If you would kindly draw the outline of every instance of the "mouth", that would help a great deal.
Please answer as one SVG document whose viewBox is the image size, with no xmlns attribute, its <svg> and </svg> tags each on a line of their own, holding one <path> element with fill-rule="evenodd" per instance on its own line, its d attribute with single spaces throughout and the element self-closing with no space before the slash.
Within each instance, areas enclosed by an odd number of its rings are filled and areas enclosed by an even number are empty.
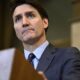
<svg viewBox="0 0 80 80">
<path fill-rule="evenodd" d="M 24 29 L 22 32 L 22 34 L 30 32 L 33 32 L 35 30 L 32 28 L 28 28 L 30 29 Z"/>
</svg>

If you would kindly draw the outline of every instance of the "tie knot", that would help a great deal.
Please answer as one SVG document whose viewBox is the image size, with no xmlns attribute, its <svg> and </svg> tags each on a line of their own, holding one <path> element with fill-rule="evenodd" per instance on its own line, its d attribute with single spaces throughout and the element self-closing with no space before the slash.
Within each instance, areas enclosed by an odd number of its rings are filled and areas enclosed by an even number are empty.
<svg viewBox="0 0 80 80">
<path fill-rule="evenodd" d="M 33 62 L 32 61 L 35 57 L 36 56 L 32 53 L 30 53 L 28 57 L 29 62 Z"/>
</svg>

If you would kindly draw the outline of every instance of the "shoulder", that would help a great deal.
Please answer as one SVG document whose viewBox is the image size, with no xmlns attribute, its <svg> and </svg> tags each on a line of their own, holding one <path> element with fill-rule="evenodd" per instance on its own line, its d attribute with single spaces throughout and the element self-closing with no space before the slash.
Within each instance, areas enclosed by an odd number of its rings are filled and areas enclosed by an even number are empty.
<svg viewBox="0 0 80 80">
<path fill-rule="evenodd" d="M 65 48 L 58 48 L 56 49 L 56 53 L 57 53 L 65 58 L 80 58 L 80 51 L 75 47 L 67 47 Z"/>
<path fill-rule="evenodd" d="M 75 47 L 66 47 L 60 48 L 53 46 L 55 45 L 49 44 L 49 46 L 47 47 L 49 51 L 53 51 L 51 52 L 55 53 L 56 57 L 57 55 L 60 56 L 65 57 L 63 56 L 70 57 L 75 57 L 79 56 L 80 58 L 80 51 Z"/>
</svg>

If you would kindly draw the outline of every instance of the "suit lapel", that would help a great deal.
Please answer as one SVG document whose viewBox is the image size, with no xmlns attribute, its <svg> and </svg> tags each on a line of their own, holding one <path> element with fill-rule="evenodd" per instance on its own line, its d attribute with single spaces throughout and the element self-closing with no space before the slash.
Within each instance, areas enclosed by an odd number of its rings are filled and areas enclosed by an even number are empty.
<svg viewBox="0 0 80 80">
<path fill-rule="evenodd" d="M 42 71 L 45 72 L 49 66 L 55 55 L 55 53 L 54 55 L 55 49 L 52 44 L 49 44 L 47 48 L 45 49 L 44 53 L 43 53 L 38 65 L 37 69 L 38 71 Z"/>
</svg>

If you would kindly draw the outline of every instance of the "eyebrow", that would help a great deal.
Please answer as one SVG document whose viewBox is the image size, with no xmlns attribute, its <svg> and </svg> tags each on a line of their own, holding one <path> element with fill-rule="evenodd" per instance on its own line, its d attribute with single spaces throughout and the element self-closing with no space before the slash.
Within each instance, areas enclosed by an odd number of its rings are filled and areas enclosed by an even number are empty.
<svg viewBox="0 0 80 80">
<path fill-rule="evenodd" d="M 30 12 L 25 12 L 26 15 L 30 14 L 34 14 L 34 11 L 28 11 Z M 21 16 L 21 14 L 20 14 L 18 14 L 14 17 Z"/>
<path fill-rule="evenodd" d="M 30 12 L 25 12 L 26 15 L 32 14 L 36 14 L 35 13 L 34 11 L 28 11 Z"/>
</svg>

